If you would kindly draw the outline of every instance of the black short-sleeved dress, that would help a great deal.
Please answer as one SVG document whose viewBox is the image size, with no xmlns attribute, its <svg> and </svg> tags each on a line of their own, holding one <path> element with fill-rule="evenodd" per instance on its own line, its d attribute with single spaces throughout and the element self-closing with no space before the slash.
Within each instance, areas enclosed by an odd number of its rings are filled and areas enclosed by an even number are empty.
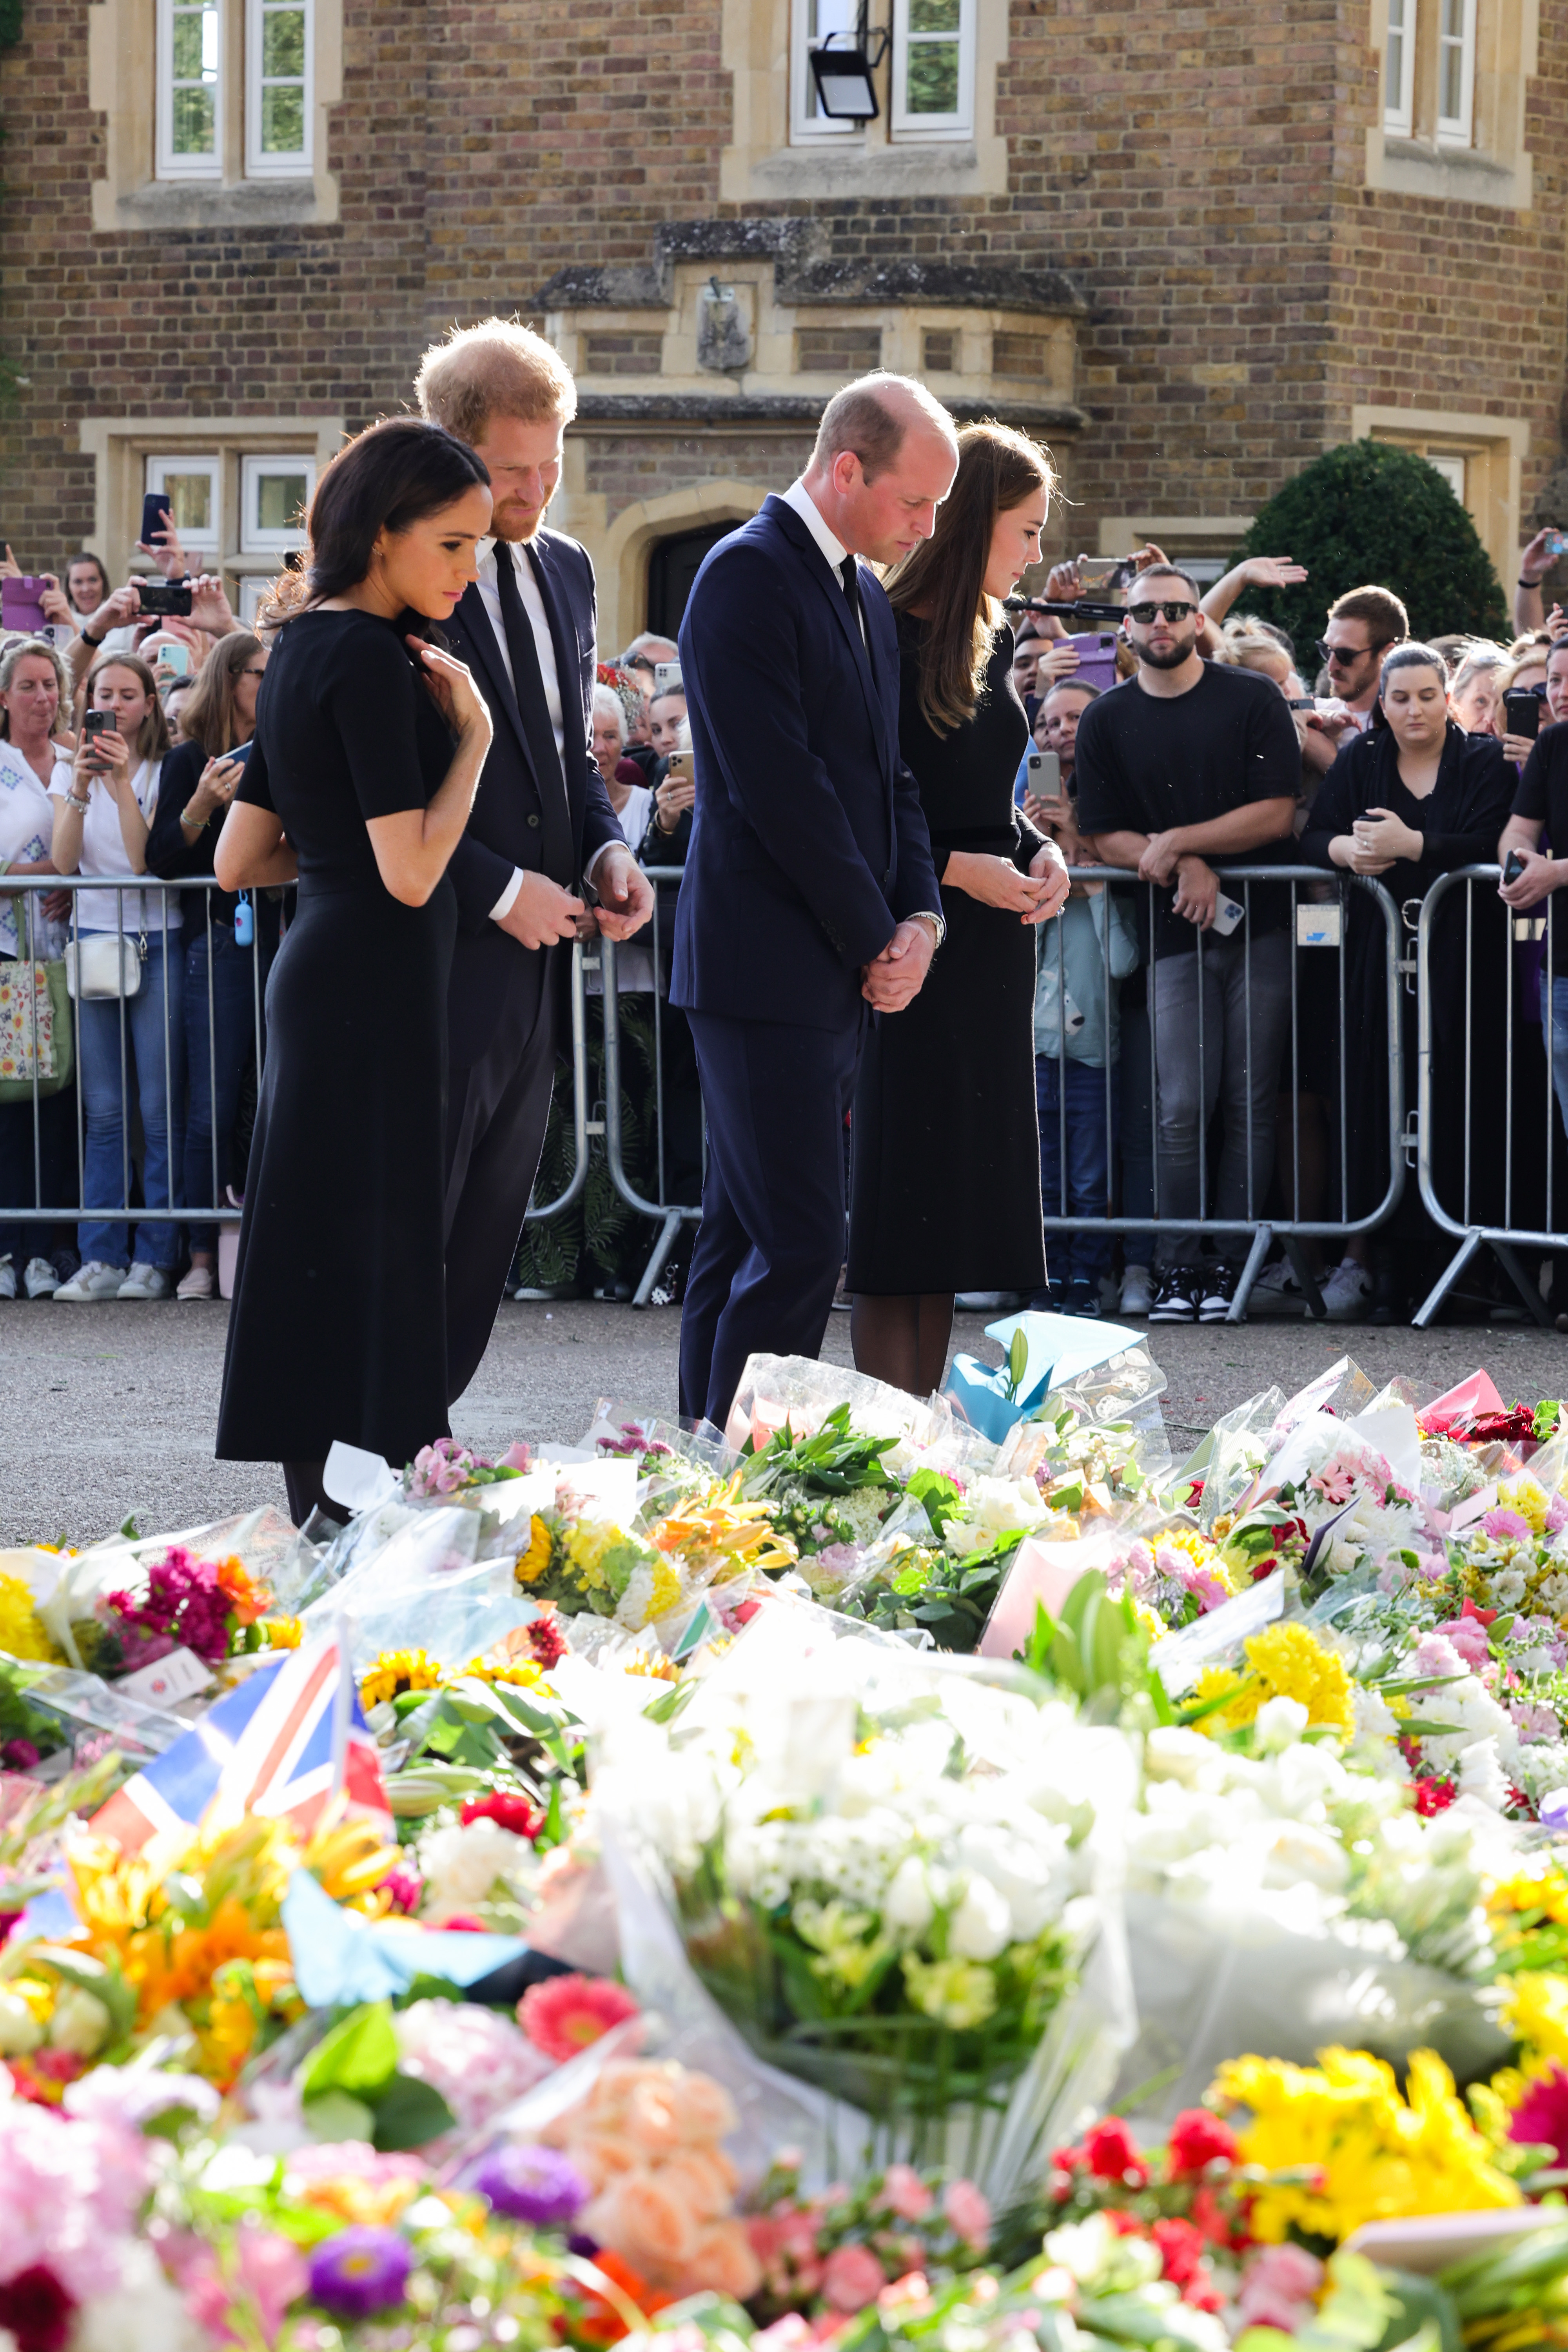
<svg viewBox="0 0 1568 2352">
<path fill-rule="evenodd" d="M 450 765 L 454 742 L 404 643 L 401 626 L 356 611 L 302 613 L 283 627 L 261 688 L 256 741 L 237 797 L 276 813 L 299 859 L 298 910 L 274 963 L 267 992 L 268 1046 L 246 1192 L 218 1428 L 218 1458 L 319 1462 L 337 1439 L 379 1453 L 398 1467 L 447 1429 L 443 1222 L 447 976 L 456 929 L 456 895 L 445 878 L 421 908 L 395 900 L 380 879 L 365 821 L 425 806 Z"/>
<path fill-rule="evenodd" d="M 900 1013 L 872 1015 L 855 1104 L 847 1289 L 873 1296 L 1040 1288 L 1045 1271 L 1034 1054 L 1035 931 L 1016 916 L 945 887 L 941 893 L 947 934 L 919 995 Z M 947 736 L 937 735 L 919 709 L 921 622 L 900 614 L 900 751 L 919 786 L 939 880 L 953 850 L 1003 856 L 1026 871 L 1041 841 L 1014 808 L 1014 783 L 1029 730 L 1012 682 L 1013 633 L 1004 625 L 994 638 L 984 696 L 971 720 Z"/>
</svg>

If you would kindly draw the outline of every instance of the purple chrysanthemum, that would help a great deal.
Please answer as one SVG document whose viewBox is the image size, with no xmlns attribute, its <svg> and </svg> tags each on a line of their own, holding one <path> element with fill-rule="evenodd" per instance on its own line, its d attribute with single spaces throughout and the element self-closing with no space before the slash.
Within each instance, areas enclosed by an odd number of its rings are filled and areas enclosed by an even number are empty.
<svg viewBox="0 0 1568 2352">
<path fill-rule="evenodd" d="M 312 2298 L 335 2315 L 353 2318 L 363 2316 L 402 2302 L 413 2258 L 409 2247 L 395 2230 L 375 2226 L 353 2226 L 321 2243 L 309 2256 L 310 2285 Z"/>
<path fill-rule="evenodd" d="M 568 2224 L 590 2198 L 589 2185 L 565 2157 L 545 2147 L 503 2144 L 488 2154 L 473 2177 L 473 2185 L 499 2212 L 539 2228 Z"/>
</svg>

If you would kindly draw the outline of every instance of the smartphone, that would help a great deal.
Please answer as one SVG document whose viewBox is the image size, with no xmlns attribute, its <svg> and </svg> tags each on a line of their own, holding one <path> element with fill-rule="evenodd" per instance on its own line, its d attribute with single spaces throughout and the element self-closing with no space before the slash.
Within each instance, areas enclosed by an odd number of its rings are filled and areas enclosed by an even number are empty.
<svg viewBox="0 0 1568 2352">
<path fill-rule="evenodd" d="M 1542 706 L 1541 698 L 1531 690 L 1510 691 L 1504 695 L 1505 733 L 1535 740 L 1539 732 Z"/>
<path fill-rule="evenodd" d="M 1288 698 L 1288 707 L 1293 710 L 1309 711 L 1316 712 L 1317 707 L 1317 698 L 1310 696 L 1300 698 Z"/>
<path fill-rule="evenodd" d="M 170 495 L 163 491 L 151 491 L 144 494 L 139 538 L 141 544 L 155 549 L 163 546 L 164 531 L 173 528 L 173 503 Z M 170 523 L 166 526 L 163 520 L 165 512 L 170 515 Z"/>
<path fill-rule="evenodd" d="M 104 734 L 119 732 L 117 718 L 114 712 L 90 709 L 84 714 L 81 731 L 84 750 L 91 750 L 93 740 Z M 97 770 L 102 772 L 107 764 L 103 760 L 95 760 L 89 763 Z"/>
<path fill-rule="evenodd" d="M 18 577 L 7 576 L 0 580 L 0 618 L 5 630 L 33 635 L 45 625 L 46 618 L 41 600 L 47 583 L 41 576 L 23 575 Z"/>
<path fill-rule="evenodd" d="M 1503 867 L 1502 877 L 1505 886 L 1512 885 L 1525 870 L 1527 861 L 1520 850 L 1516 848 L 1510 851 Z"/>
<path fill-rule="evenodd" d="M 1245 919 L 1245 907 L 1240 903 L 1222 893 L 1216 896 L 1215 910 L 1212 928 L 1215 932 L 1222 936 L 1229 936 Z"/>
<path fill-rule="evenodd" d="M 1059 800 L 1061 789 L 1059 756 L 1054 752 L 1031 751 L 1026 757 L 1026 792 L 1037 800 L 1045 802 Z"/>
<path fill-rule="evenodd" d="M 683 693 L 682 667 L 678 663 L 656 663 L 653 674 L 654 678 L 653 692 L 655 698 L 670 692 Z"/>
<path fill-rule="evenodd" d="M 138 589 L 141 613 L 148 615 L 188 617 L 192 612 L 193 592 L 189 583 L 172 583 L 157 578 L 139 577 L 135 583 Z"/>
<path fill-rule="evenodd" d="M 1553 530 L 1549 532 L 1546 543 L 1546 551 L 1554 560 L 1561 558 L 1568 550 L 1568 534 L 1559 530 Z"/>
<path fill-rule="evenodd" d="M 172 643 L 158 648 L 158 658 L 178 676 L 186 677 L 190 676 L 191 664 L 190 648 L 181 644 Z"/>
<path fill-rule="evenodd" d="M 1117 684 L 1116 650 L 1118 640 L 1115 631 L 1100 630 L 1072 634 L 1068 639 L 1079 651 L 1078 667 L 1055 684 L 1085 683 L 1103 691 Z"/>
<path fill-rule="evenodd" d="M 668 755 L 665 779 L 689 783 L 693 781 L 693 754 L 689 751 L 678 751 Z"/>
</svg>

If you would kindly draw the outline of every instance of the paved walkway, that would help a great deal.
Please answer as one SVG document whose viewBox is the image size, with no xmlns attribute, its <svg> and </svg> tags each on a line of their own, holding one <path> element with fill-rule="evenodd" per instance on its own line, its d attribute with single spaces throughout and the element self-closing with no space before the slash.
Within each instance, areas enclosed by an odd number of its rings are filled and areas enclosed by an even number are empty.
<svg viewBox="0 0 1568 2352">
<path fill-rule="evenodd" d="M 285 1496 L 277 1465 L 214 1463 L 212 1452 L 226 1322 L 223 1305 L 122 1304 L 74 1307 L 0 1302 L 0 1545 L 61 1538 L 80 1543 L 110 1531 L 133 1512 L 144 1531 L 185 1526 Z M 1245 1326 L 1156 1328 L 1153 1350 L 1170 1382 L 1163 1406 L 1178 1451 L 1217 1415 L 1273 1381 L 1289 1393 L 1348 1349 L 1378 1385 L 1400 1371 L 1430 1394 L 1484 1363 L 1509 1401 L 1568 1390 L 1568 1339 L 1513 1325 L 1417 1331 L 1269 1322 Z M 602 1395 L 672 1414 L 676 1404 L 677 1314 L 590 1302 L 525 1305 L 506 1303 L 479 1375 L 453 1413 L 456 1433 L 489 1451 L 517 1436 L 575 1442 Z M 994 1358 L 978 1317 L 959 1318 L 958 1345 Z M 848 1316 L 833 1316 L 825 1354 L 849 1362 Z"/>
</svg>

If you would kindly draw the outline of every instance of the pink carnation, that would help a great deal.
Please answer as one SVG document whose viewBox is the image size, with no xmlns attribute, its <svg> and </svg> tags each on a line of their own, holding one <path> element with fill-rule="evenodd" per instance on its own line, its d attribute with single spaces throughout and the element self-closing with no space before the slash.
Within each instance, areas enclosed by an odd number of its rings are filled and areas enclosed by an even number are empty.
<svg viewBox="0 0 1568 2352">
<path fill-rule="evenodd" d="M 824 2268 L 821 2294 L 830 2308 L 850 2315 L 875 2301 L 888 2282 L 882 2266 L 868 2248 L 856 2242 L 839 2246 L 830 2254 Z"/>
<path fill-rule="evenodd" d="M 1250 2326 L 1276 2327 L 1293 2336 L 1314 2314 L 1314 2298 L 1323 2278 L 1323 2264 L 1304 2249 L 1287 2243 L 1264 2248 L 1247 2270 L 1237 2298 L 1240 2314 Z"/>
<path fill-rule="evenodd" d="M 962 2178 L 952 2181 L 945 2190 L 942 2202 L 944 2216 L 956 2235 L 973 2247 L 984 2246 L 989 2238 L 992 2216 L 988 2201 L 973 2182 Z"/>
<path fill-rule="evenodd" d="M 880 2201 L 899 2218 L 915 2223 L 921 2221 L 931 2210 L 934 2201 L 932 2191 L 908 2164 L 894 2164 L 889 2168 L 884 2177 Z"/>
<path fill-rule="evenodd" d="M 1446 1633 L 1435 1632 L 1424 1634 L 1416 1644 L 1413 1655 L 1412 1669 L 1415 1677 L 1455 1676 L 1466 1672 L 1466 1662 L 1454 1643 Z"/>
<path fill-rule="evenodd" d="M 1434 1630 L 1449 1641 L 1465 1664 L 1473 1670 L 1478 1670 L 1489 1661 L 1489 1654 L 1487 1627 L 1476 1617 L 1462 1617 L 1440 1624 Z"/>
<path fill-rule="evenodd" d="M 1559 1492 L 1551 1497 L 1545 1521 L 1545 1533 L 1550 1536 L 1561 1532 L 1564 1526 L 1568 1526 L 1568 1498 Z"/>
</svg>

